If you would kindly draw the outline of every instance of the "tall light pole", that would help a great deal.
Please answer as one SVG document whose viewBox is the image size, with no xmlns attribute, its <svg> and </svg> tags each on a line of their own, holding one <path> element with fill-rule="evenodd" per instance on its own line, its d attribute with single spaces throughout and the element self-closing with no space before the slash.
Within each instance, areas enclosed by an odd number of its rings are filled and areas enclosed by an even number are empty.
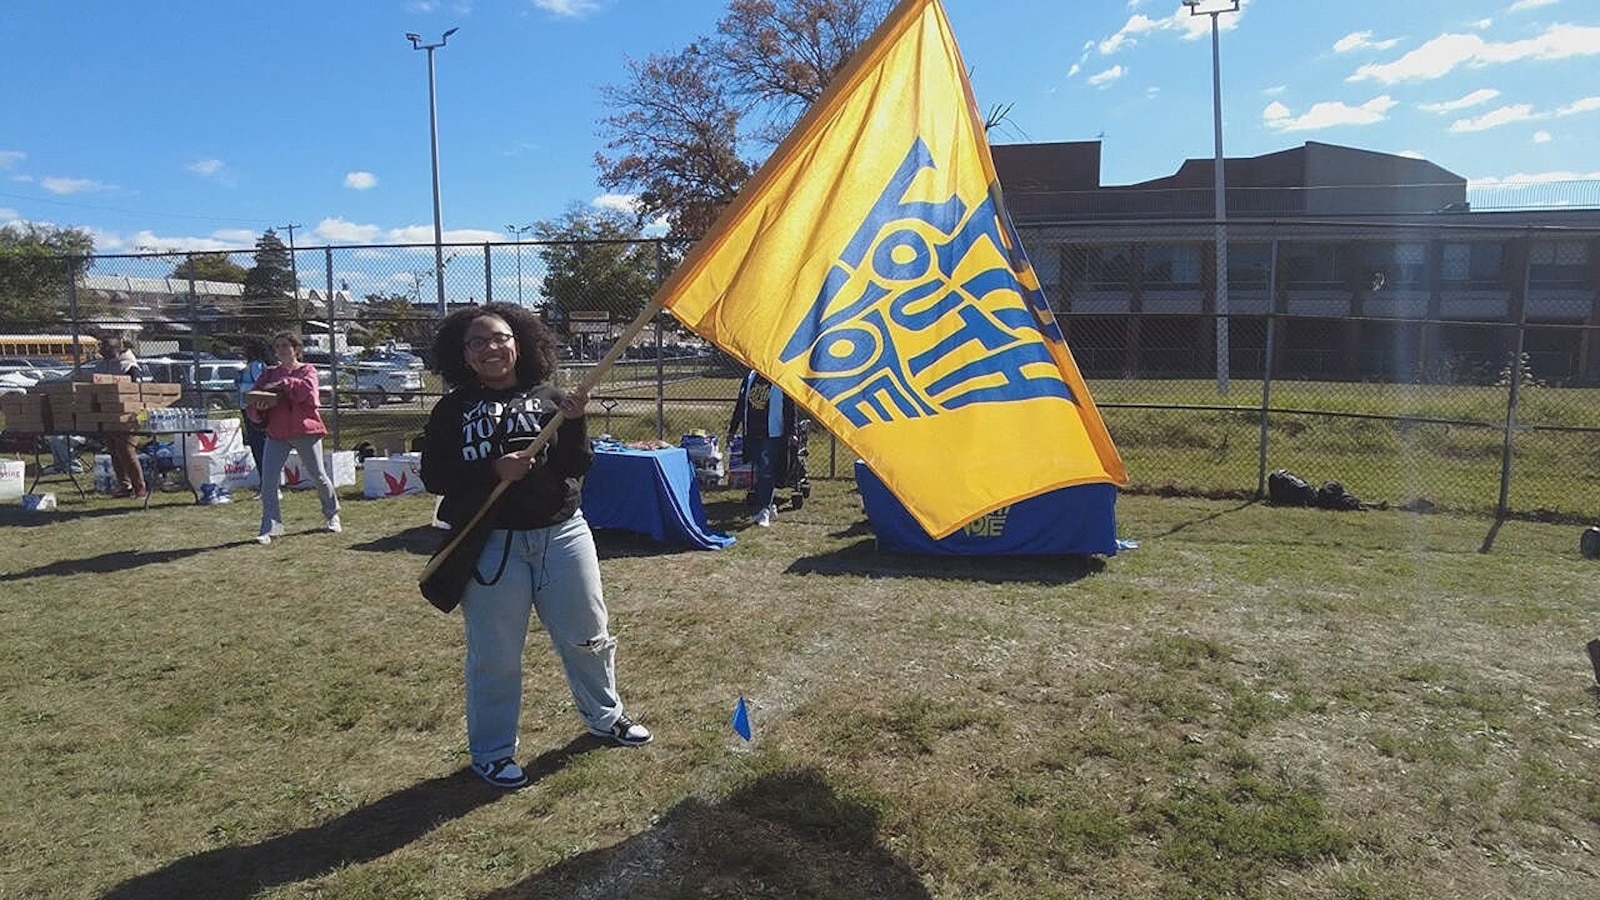
<svg viewBox="0 0 1600 900">
<path fill-rule="evenodd" d="M 445 46 L 450 36 L 460 29 L 453 27 L 443 33 L 439 41 L 435 43 L 423 44 L 421 36 L 414 33 L 407 33 L 406 38 L 411 41 L 414 50 L 427 50 L 432 170 L 435 252 L 436 263 L 435 268 L 437 296 L 441 318 L 448 312 L 444 286 L 444 265 L 442 249 L 442 221 L 435 74 L 434 51 Z"/>
<path fill-rule="evenodd" d="M 1230 4 L 1225 7 L 1214 1 L 1201 10 L 1202 0 L 1181 0 L 1192 15 L 1209 15 L 1211 19 L 1214 140 L 1215 294 L 1217 380 L 1219 395 L 1226 396 L 1229 392 L 1229 337 L 1225 166 L 1223 146 L 1221 86 L 1220 75 L 1220 49 L 1218 17 L 1221 13 L 1240 11 L 1240 0 L 1223 0 Z"/>
<path fill-rule="evenodd" d="M 506 225 L 505 230 L 514 235 L 517 245 L 516 249 L 517 277 L 517 302 L 520 306 L 523 300 L 522 291 L 522 261 L 520 247 L 522 235 L 533 230 L 535 226 L 531 224 L 520 226 Z"/>
</svg>

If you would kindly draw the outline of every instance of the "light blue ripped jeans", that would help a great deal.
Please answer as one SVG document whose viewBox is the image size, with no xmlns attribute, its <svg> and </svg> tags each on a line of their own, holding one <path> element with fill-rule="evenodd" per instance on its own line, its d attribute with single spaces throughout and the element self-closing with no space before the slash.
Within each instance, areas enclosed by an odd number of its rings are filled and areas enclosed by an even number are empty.
<svg viewBox="0 0 1600 900">
<path fill-rule="evenodd" d="M 605 730 L 624 713 L 615 685 L 615 639 L 608 634 L 608 613 L 604 603 L 596 545 L 580 511 L 564 522 L 541 529 L 491 532 L 477 564 L 478 579 L 468 583 L 462 601 L 466 643 L 465 684 L 468 741 L 472 762 L 485 763 L 515 755 L 519 730 L 522 687 L 522 658 L 532 612 L 536 611 L 562 664 L 579 714 L 589 728 Z"/>
</svg>

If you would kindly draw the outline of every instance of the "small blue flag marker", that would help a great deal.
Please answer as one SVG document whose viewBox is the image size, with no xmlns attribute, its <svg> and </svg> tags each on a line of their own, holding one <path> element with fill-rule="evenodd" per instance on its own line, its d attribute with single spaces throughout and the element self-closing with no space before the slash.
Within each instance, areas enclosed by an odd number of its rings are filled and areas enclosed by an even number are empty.
<svg viewBox="0 0 1600 900">
<path fill-rule="evenodd" d="M 732 726 L 735 732 L 747 742 L 752 740 L 753 735 L 746 698 L 741 694 L 732 718 Z"/>
</svg>

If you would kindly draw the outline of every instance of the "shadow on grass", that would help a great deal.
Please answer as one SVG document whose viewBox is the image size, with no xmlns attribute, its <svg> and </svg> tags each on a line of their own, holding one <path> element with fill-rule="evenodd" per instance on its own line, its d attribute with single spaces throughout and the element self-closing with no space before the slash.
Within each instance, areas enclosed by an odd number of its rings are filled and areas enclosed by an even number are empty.
<svg viewBox="0 0 1600 900">
<path fill-rule="evenodd" d="M 141 506 L 131 501 L 134 505 L 115 507 L 102 507 L 79 509 L 68 507 L 59 507 L 55 510 L 41 513 L 27 511 L 18 506 L 8 506 L 0 509 L 0 527 L 38 527 L 65 522 L 137 513 L 143 511 Z"/>
<path fill-rule="evenodd" d="M 489 786 L 464 769 L 455 774 L 425 781 L 320 825 L 276 837 L 254 845 L 222 848 L 198 854 L 122 883 L 103 895 L 103 900 L 153 900 L 180 897 L 203 897 L 218 900 L 252 897 L 265 890 L 322 876 L 344 866 L 370 861 L 394 852 L 444 823 L 508 796 L 509 792 Z M 544 754 L 524 768 L 532 783 L 550 777 L 576 757 L 599 748 L 602 743 L 586 735 L 563 747 Z"/>
<path fill-rule="evenodd" d="M 768 896 L 919 900 L 932 897 L 913 871 L 877 842 L 878 813 L 866 806 L 838 796 L 813 769 L 766 775 L 714 806 L 691 797 L 669 811 L 652 829 L 618 845 L 576 856 L 517 884 L 485 896 L 484 900 L 512 900 L 590 896 L 630 897 L 643 899 L 684 897 L 690 885 L 695 896 L 721 898 Z"/>
<path fill-rule="evenodd" d="M 352 545 L 350 549 L 365 552 L 387 553 L 399 551 L 425 557 L 431 556 L 449 537 L 449 532 L 434 528 L 430 525 L 411 527 L 400 532 L 370 541 Z"/>
<path fill-rule="evenodd" d="M 252 539 L 211 546 L 152 551 L 124 550 L 76 560 L 61 560 L 31 569 L 0 574 L 0 583 L 32 578 L 120 572 L 144 566 L 183 560 L 203 553 L 235 547 L 250 546 L 256 542 Z"/>
<path fill-rule="evenodd" d="M 701 550 L 682 545 L 661 543 L 644 534 L 614 529 L 592 529 L 599 559 L 628 558 L 639 558 L 705 552 Z M 708 531 L 717 532 L 715 527 Z"/>
<path fill-rule="evenodd" d="M 1251 507 L 1261 504 L 1257 501 L 1252 499 L 1233 507 L 1205 515 L 1190 521 L 1177 523 L 1156 538 L 1167 537 L 1179 533 L 1188 529 L 1214 521 L 1228 515 L 1240 512 Z"/>
<path fill-rule="evenodd" d="M 1105 559 L 1088 555 L 945 557 L 907 555 L 879 552 L 874 539 L 869 539 L 823 554 L 798 559 L 786 569 L 786 574 L 932 578 L 941 580 L 1005 583 L 1069 584 L 1104 571 Z"/>
</svg>

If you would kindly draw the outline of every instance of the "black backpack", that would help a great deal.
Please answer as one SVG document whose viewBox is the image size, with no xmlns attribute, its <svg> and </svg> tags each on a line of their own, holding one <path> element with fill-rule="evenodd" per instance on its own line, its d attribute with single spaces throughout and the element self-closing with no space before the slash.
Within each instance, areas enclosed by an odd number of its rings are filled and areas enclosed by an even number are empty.
<svg viewBox="0 0 1600 900">
<path fill-rule="evenodd" d="M 1318 491 L 1310 483 L 1285 469 L 1279 469 L 1269 474 L 1267 481 L 1269 501 L 1274 505 L 1293 506 L 1310 506 L 1316 504 L 1318 499 Z"/>
<path fill-rule="evenodd" d="M 1329 481 L 1316 491 L 1316 505 L 1321 508 L 1333 510 L 1350 511 L 1362 509 L 1359 499 L 1348 493 L 1340 483 L 1335 481 Z"/>
</svg>

